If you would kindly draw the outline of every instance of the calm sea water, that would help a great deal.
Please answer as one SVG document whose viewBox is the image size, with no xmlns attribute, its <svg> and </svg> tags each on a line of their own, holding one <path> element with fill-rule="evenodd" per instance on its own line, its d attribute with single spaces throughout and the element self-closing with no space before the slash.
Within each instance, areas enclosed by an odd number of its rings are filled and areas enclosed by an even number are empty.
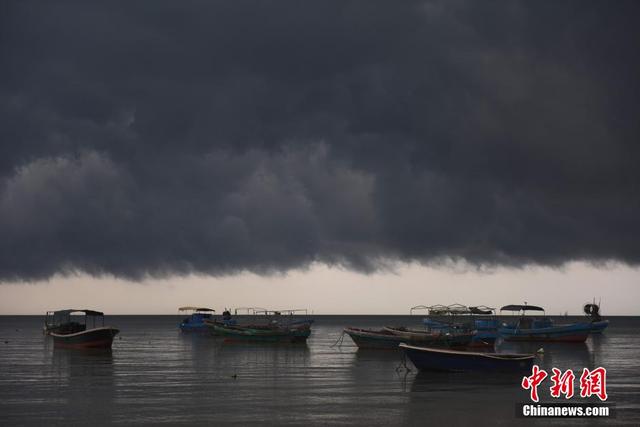
<svg viewBox="0 0 640 427">
<path fill-rule="evenodd" d="M 548 419 L 527 420 L 515 418 L 515 403 L 529 401 L 528 392 L 520 389 L 520 376 L 419 373 L 400 369 L 400 353 L 381 351 L 358 351 L 346 336 L 341 347 L 332 347 L 346 325 L 369 327 L 415 323 L 420 318 L 403 316 L 316 316 L 312 334 L 306 345 L 286 345 L 230 344 L 209 336 L 179 333 L 177 316 L 107 316 L 106 323 L 122 329 L 110 353 L 54 349 L 51 340 L 41 334 L 41 318 L 34 316 L 0 316 L 0 425 L 174 424 L 275 425 L 479 425 L 550 424 Z M 606 334 L 589 338 L 585 344 L 544 344 L 544 356 L 537 362 L 548 371 L 553 367 L 581 372 L 582 368 L 606 367 L 610 402 L 616 405 L 616 419 L 587 421 L 591 424 L 619 424 L 640 425 L 640 317 L 613 317 Z M 498 351 L 534 351 L 542 345 L 503 345 Z M 580 425 L 588 420 L 555 419 L 553 424 Z M 550 400 L 547 386 L 541 388 L 542 400 Z M 577 404 L 585 401 L 574 397 Z"/>
</svg>

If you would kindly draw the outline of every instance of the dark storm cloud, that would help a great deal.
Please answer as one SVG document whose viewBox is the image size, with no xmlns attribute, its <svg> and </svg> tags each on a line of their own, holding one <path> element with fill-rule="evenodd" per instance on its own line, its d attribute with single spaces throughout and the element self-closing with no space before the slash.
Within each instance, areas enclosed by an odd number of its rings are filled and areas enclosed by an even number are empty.
<svg viewBox="0 0 640 427">
<path fill-rule="evenodd" d="M 224 274 L 247 270 L 265 274 L 320 262 L 368 271 L 395 260 L 428 263 L 462 259 L 477 265 L 560 265 L 571 260 L 640 262 L 639 113 L 638 2 L 318 2 L 151 2 L 92 3 L 88 2 L 3 2 L 0 18 L 0 280 L 32 280 L 75 271 L 134 278 L 195 272 Z"/>
</svg>

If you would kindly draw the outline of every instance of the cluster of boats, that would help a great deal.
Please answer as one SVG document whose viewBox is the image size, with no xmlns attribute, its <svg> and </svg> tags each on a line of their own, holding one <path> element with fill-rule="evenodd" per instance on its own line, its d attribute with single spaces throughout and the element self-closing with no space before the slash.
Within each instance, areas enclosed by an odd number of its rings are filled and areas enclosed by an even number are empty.
<svg viewBox="0 0 640 427">
<path fill-rule="evenodd" d="M 497 371 L 530 369 L 535 356 L 528 354 L 511 354 L 492 352 L 497 339 L 507 341 L 584 342 L 590 334 L 601 333 L 608 325 L 609 321 L 601 318 L 598 305 L 594 303 L 583 306 L 587 317 L 586 321 L 566 324 L 557 324 L 547 316 L 543 308 L 531 305 L 508 305 L 501 308 L 499 318 L 494 308 L 483 306 L 468 307 L 459 304 L 412 307 L 410 314 L 426 311 L 421 327 L 389 326 L 379 329 L 348 327 L 343 330 L 360 349 L 401 349 L 419 370 L 493 370 Z M 310 335 L 313 322 L 304 309 L 274 311 L 253 307 L 237 308 L 232 315 L 226 308 L 221 317 L 217 317 L 214 310 L 206 307 L 187 306 L 178 308 L 180 312 L 189 314 L 178 325 L 183 332 L 205 332 L 228 341 L 239 341 L 281 343 L 304 343 Z M 104 325 L 104 313 L 92 310 L 65 309 L 46 313 L 43 332 L 53 338 L 55 347 L 76 348 L 111 348 L 114 337 L 119 333 L 119 329 Z M 502 317 L 502 311 L 510 311 L 517 316 Z M 530 312 L 543 314 L 540 316 L 529 316 Z"/>
<path fill-rule="evenodd" d="M 310 335 L 313 319 L 309 319 L 306 309 L 282 310 L 278 311 L 252 307 L 236 308 L 233 317 L 228 309 L 224 311 L 221 318 L 215 318 L 213 309 L 194 307 L 182 307 L 178 310 L 192 313 L 180 323 L 180 329 L 184 332 L 207 332 L 214 336 L 221 336 L 228 342 L 236 341 L 298 343 L 305 342 Z"/>
<path fill-rule="evenodd" d="M 360 349 L 401 349 L 419 370 L 494 370 L 498 371 L 530 369 L 535 356 L 526 354 L 512 354 L 491 352 L 497 340 L 512 341 L 581 343 L 585 341 L 590 334 L 601 333 L 610 322 L 601 318 L 598 305 L 594 303 L 584 305 L 584 311 L 588 318 L 582 322 L 558 324 L 548 317 L 542 307 L 530 305 L 508 305 L 501 308 L 500 317 L 496 316 L 494 308 L 483 306 L 468 307 L 460 304 L 427 306 L 416 306 L 411 309 L 411 314 L 417 311 L 426 311 L 426 317 L 422 318 L 423 328 L 413 328 L 389 326 L 380 329 L 365 329 L 347 326 L 344 331 Z M 516 314 L 506 318 L 502 317 L 504 310 Z M 542 317 L 530 316 L 529 312 L 542 313 Z M 483 348 L 489 351 L 471 351 L 475 348 Z"/>
</svg>

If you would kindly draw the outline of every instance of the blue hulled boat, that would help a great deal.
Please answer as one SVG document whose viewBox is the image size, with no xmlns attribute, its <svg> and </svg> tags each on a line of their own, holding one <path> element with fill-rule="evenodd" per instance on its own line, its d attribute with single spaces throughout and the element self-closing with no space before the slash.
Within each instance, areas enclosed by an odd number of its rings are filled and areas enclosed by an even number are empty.
<svg viewBox="0 0 640 427">
<path fill-rule="evenodd" d="M 471 371 L 510 372 L 530 371 L 532 367 L 535 357 L 534 355 L 520 354 L 494 353 L 461 351 L 448 349 L 420 347 L 408 345 L 403 343 L 399 346 L 419 371 L 452 371 L 456 372 Z"/>
<path fill-rule="evenodd" d="M 506 341 L 536 341 L 559 342 L 584 342 L 593 328 L 590 322 L 582 322 L 570 324 L 554 324 L 552 320 L 545 315 L 545 310 L 541 307 L 530 305 L 524 305 L 510 305 L 502 307 L 501 311 L 510 311 L 519 313 L 520 317 L 515 322 L 509 323 L 504 322 L 498 330 L 499 335 Z M 527 316 L 526 311 L 535 311 L 543 313 L 543 317 L 539 318 Z"/>
<path fill-rule="evenodd" d="M 187 306 L 185 307 L 180 307 L 178 312 L 186 312 L 190 313 L 188 317 L 184 318 L 179 325 L 182 332 L 204 332 L 209 331 L 205 320 L 212 320 L 215 310 L 208 308 Z"/>
</svg>

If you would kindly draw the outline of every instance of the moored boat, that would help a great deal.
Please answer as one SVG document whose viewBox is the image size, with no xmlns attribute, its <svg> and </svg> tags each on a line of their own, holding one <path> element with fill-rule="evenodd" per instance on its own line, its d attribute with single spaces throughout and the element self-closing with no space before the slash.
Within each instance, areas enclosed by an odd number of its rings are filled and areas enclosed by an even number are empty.
<svg viewBox="0 0 640 427">
<path fill-rule="evenodd" d="M 473 335 L 472 333 L 456 333 L 458 334 L 422 331 L 415 329 L 409 329 L 402 327 L 387 327 L 377 330 L 348 327 L 343 330 L 354 342 L 360 349 L 397 349 L 400 343 L 410 343 L 420 345 L 427 345 L 445 347 L 463 347 L 469 344 Z"/>
<path fill-rule="evenodd" d="M 249 326 L 240 326 L 224 325 L 216 323 L 209 325 L 217 335 L 224 337 L 226 341 L 231 342 L 235 341 L 256 342 L 283 343 L 292 343 L 305 342 L 310 335 L 312 329 L 307 325 L 302 325 L 295 327 L 267 326 L 269 325 L 261 326 L 257 325 Z"/>
<path fill-rule="evenodd" d="M 212 319 L 215 312 L 213 309 L 203 307 L 185 306 L 178 309 L 180 313 L 186 312 L 190 314 L 182 320 L 179 326 L 182 332 L 206 332 L 208 329 L 205 321 Z"/>
<path fill-rule="evenodd" d="M 92 348 L 99 348 L 106 349 L 111 348 L 115 335 L 119 333 L 119 329 L 109 326 L 104 326 L 104 313 L 92 310 L 86 310 L 66 309 L 68 310 L 51 311 L 46 313 L 44 328 L 45 333 L 53 338 L 54 342 L 54 347 L 65 348 L 77 348 L 81 349 Z M 101 321 L 101 326 L 96 325 L 99 318 Z M 79 315 L 84 315 L 81 319 Z"/>
<path fill-rule="evenodd" d="M 229 312 L 222 320 L 206 320 L 206 324 L 213 335 L 225 337 L 225 341 L 277 342 L 304 342 L 310 336 L 313 319 L 308 318 L 307 309 L 269 310 L 251 307 L 245 307 L 234 310 L 236 318 L 232 319 Z"/>
<path fill-rule="evenodd" d="M 447 349 L 422 347 L 414 346 L 402 343 L 399 346 L 419 371 L 453 371 L 457 372 L 468 371 L 511 372 L 527 371 L 531 369 L 535 358 L 535 355 L 519 354 L 493 353 L 462 351 Z"/>
<path fill-rule="evenodd" d="M 534 341 L 557 342 L 573 342 L 577 343 L 584 342 L 587 338 L 592 328 L 591 323 L 587 322 L 583 322 L 568 324 L 554 324 L 552 320 L 544 315 L 544 309 L 538 306 L 528 305 L 510 305 L 502 307 L 500 311 L 511 311 L 520 313 L 520 317 L 515 322 L 509 323 L 504 322 L 498 330 L 499 335 L 506 341 Z M 526 314 L 527 311 L 535 311 L 543 313 L 543 317 L 539 318 L 531 317 Z"/>
</svg>

